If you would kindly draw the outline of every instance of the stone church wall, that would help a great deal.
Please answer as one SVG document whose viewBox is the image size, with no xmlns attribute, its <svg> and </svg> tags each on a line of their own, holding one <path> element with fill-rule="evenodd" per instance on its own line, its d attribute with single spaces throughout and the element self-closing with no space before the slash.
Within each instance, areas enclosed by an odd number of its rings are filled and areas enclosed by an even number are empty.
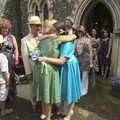
<svg viewBox="0 0 120 120">
<path fill-rule="evenodd" d="M 22 25 L 21 26 L 21 31 L 20 35 L 21 37 L 27 34 L 28 32 L 28 27 L 26 23 L 27 23 L 27 19 L 29 15 L 28 7 L 29 5 L 28 6 L 29 1 L 32 1 L 30 0 L 19 0 L 20 1 L 19 6 L 21 11 L 20 12 L 20 16 L 17 16 L 17 13 L 18 5 L 17 8 L 15 7 L 18 1 L 18 0 L 5 0 L 7 1 L 6 4 L 4 15 L 6 17 L 10 19 L 13 23 L 14 27 L 13 32 L 18 35 L 19 35 L 18 32 L 19 32 L 17 27 L 17 23 L 18 19 L 20 20 Z M 84 0 L 31 0 L 34 1 L 41 1 L 42 4 L 42 1 L 50 4 L 49 7 L 50 11 L 52 12 L 52 16 L 56 19 L 61 20 L 65 19 L 68 16 L 72 16 L 74 19 L 74 15 L 75 15 L 78 8 L 80 7 L 79 4 L 84 2 Z M 114 1 L 120 5 L 120 1 L 118 0 L 114 0 Z M 37 6 L 40 6 L 39 11 L 43 11 L 40 9 L 44 9 L 39 5 Z M 41 2 L 37 2 L 35 3 L 39 3 Z M 101 1 L 103 0 L 99 0 Z M 82 5 L 81 7 L 83 7 Z M 17 30 L 17 34 L 16 32 Z"/>
<path fill-rule="evenodd" d="M 27 8 L 28 4 L 28 0 L 22 0 L 20 3 L 21 14 L 21 18 L 22 30 L 22 36 L 21 37 L 25 36 L 28 32 L 28 27 L 27 23 L 28 17 L 28 13 Z"/>
<path fill-rule="evenodd" d="M 112 55 L 114 56 L 115 54 L 117 59 L 115 59 L 112 56 L 112 72 L 118 75 L 119 73 L 120 75 L 120 61 L 119 63 L 120 57 L 120 22 L 119 24 L 120 18 L 120 0 L 7 0 L 5 9 L 4 14 L 4 16 L 8 18 L 12 21 L 13 25 L 13 33 L 17 36 L 18 40 L 19 41 L 20 41 L 19 39 L 24 36 L 28 33 L 28 30 L 27 19 L 29 15 L 34 14 L 35 16 L 36 12 L 43 20 L 44 16 L 44 7 L 46 3 L 48 7 L 49 18 L 54 18 L 60 20 L 64 20 L 67 16 L 71 16 L 74 18 L 75 22 L 76 25 L 79 26 L 80 22 L 79 22 L 84 15 L 85 17 L 85 11 L 88 4 L 88 2 L 90 6 L 91 3 L 90 2 L 97 2 L 97 1 L 101 2 L 106 5 L 106 6 L 110 11 L 112 15 L 113 19 L 113 40 L 114 38 L 113 46 L 113 50 Z M 37 13 L 36 10 L 36 6 L 37 8 Z M 30 2 L 30 6 L 29 4 Z"/>
</svg>

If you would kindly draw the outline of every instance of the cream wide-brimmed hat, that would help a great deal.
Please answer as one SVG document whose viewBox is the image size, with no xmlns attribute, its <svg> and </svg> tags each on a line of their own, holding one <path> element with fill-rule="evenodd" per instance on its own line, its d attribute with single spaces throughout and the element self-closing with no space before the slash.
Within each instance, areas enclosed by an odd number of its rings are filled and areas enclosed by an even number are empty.
<svg viewBox="0 0 120 120">
<path fill-rule="evenodd" d="M 0 34 L 0 44 L 4 43 L 5 41 L 2 34 L 1 36 Z"/>
<path fill-rule="evenodd" d="M 42 23 L 39 16 L 30 16 L 28 19 L 28 24 L 33 25 L 38 25 L 42 24 Z"/>
</svg>

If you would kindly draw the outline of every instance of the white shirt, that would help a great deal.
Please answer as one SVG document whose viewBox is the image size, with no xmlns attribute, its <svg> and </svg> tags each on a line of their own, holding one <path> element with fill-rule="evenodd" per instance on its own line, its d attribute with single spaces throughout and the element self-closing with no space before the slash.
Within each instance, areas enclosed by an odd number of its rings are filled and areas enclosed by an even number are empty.
<svg viewBox="0 0 120 120">
<path fill-rule="evenodd" d="M 8 61 L 6 56 L 2 53 L 0 53 L 0 84 L 4 84 L 5 82 L 4 78 L 3 77 L 2 72 L 8 72 Z"/>
</svg>

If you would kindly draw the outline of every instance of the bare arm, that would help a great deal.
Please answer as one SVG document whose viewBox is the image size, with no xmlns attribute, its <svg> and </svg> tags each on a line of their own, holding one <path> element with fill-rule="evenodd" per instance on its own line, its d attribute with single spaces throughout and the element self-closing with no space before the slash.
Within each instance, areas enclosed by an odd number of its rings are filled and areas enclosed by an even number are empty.
<svg viewBox="0 0 120 120">
<path fill-rule="evenodd" d="M 44 62 L 52 64 L 60 65 L 64 64 L 67 60 L 68 59 L 64 57 L 56 58 L 43 57 L 39 57 L 38 60 L 40 62 Z"/>
<path fill-rule="evenodd" d="M 13 40 L 14 51 L 15 59 L 16 64 L 18 62 L 18 58 L 19 54 L 17 42 L 15 37 L 12 35 L 13 39 Z"/>
<path fill-rule="evenodd" d="M 76 40 L 76 35 L 72 34 L 73 35 L 60 35 L 58 38 L 58 40 L 62 41 L 60 42 L 64 42 L 73 41 L 75 38 Z"/>
<path fill-rule="evenodd" d="M 90 54 L 90 65 L 93 65 L 93 61 L 92 54 L 92 46 L 90 41 L 89 39 L 88 43 Z"/>
<path fill-rule="evenodd" d="M 63 35 L 57 36 L 54 34 L 46 34 L 48 35 L 44 35 L 40 37 L 41 40 L 44 39 L 51 37 L 55 37 L 58 41 L 64 42 L 73 41 L 75 38 L 76 40 L 76 35 L 72 34 L 73 35 Z"/>
<path fill-rule="evenodd" d="M 110 55 L 110 54 L 112 46 L 112 39 L 110 39 L 109 42 L 109 46 L 107 56 L 108 58 Z"/>
<path fill-rule="evenodd" d="M 7 88 L 9 85 L 9 81 L 10 83 L 9 78 L 9 73 L 7 72 L 2 72 L 3 77 L 5 81 Z"/>
<path fill-rule="evenodd" d="M 1 56 L 1 58 L 0 59 L 1 59 L 0 63 L 0 67 L 2 75 L 5 81 L 6 87 L 9 86 L 9 78 L 8 65 L 8 61 L 6 56 L 4 55 L 5 56 Z"/>
</svg>

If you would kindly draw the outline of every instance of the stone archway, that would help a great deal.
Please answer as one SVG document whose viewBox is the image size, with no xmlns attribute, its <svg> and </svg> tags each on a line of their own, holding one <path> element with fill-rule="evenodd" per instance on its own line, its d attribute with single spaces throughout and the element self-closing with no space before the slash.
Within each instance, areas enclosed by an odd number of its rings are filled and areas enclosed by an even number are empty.
<svg viewBox="0 0 120 120">
<path fill-rule="evenodd" d="M 120 55 L 120 49 L 119 47 L 120 43 L 119 38 L 120 40 L 120 23 L 117 21 L 120 21 L 120 8 L 119 4 L 118 4 L 113 0 L 112 1 L 108 0 L 96 0 L 98 1 L 92 0 L 82 0 L 84 1 L 80 1 L 79 4 L 79 5 L 75 13 L 74 19 L 75 23 L 75 26 L 78 26 L 83 23 L 83 17 L 85 17 L 85 14 L 88 8 L 89 8 L 89 10 L 93 8 L 91 7 L 94 7 L 97 3 L 101 3 L 105 5 L 106 7 L 110 12 L 112 16 L 113 20 L 113 32 L 112 39 L 113 37 L 112 51 L 111 60 L 112 58 L 111 63 L 111 74 L 115 74 L 120 75 L 120 61 L 119 63 Z"/>
<path fill-rule="evenodd" d="M 36 11 L 38 16 L 39 9 L 38 2 L 38 0 L 36 0 L 32 1 L 34 0 L 29 0 L 28 3 L 28 16 L 35 15 L 36 15 Z"/>
<path fill-rule="evenodd" d="M 98 1 L 92 0 L 84 0 L 82 1 L 81 1 L 75 13 L 75 17 L 74 18 L 76 27 L 77 25 L 78 27 L 81 23 L 81 22 L 83 15 L 87 9 L 89 7 L 87 6 L 92 6 L 98 3 L 99 2 L 103 3 L 109 10 L 111 13 L 113 17 L 114 23 L 114 30 L 118 28 L 120 28 L 120 24 L 117 22 L 120 21 L 120 13 L 119 12 L 120 8 L 118 4 L 115 3 L 117 2 L 106 0 L 108 1 L 104 0 L 96 0 Z"/>
<path fill-rule="evenodd" d="M 91 32 L 89 31 L 93 28 L 96 28 L 98 32 L 99 33 L 102 28 L 107 28 L 112 34 L 113 30 L 113 26 L 114 24 L 113 17 L 110 10 L 102 3 L 100 2 L 96 2 L 98 3 L 93 3 L 88 6 L 85 11 L 81 19 L 80 25 L 81 24 L 85 26 L 88 32 Z"/>
</svg>

